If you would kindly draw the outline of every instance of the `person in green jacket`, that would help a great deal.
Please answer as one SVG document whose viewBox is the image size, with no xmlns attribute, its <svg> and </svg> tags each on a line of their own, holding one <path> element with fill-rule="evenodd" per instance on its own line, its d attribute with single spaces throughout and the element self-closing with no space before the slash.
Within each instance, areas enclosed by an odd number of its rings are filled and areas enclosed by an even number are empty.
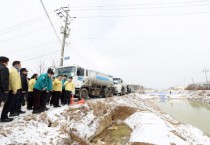
<svg viewBox="0 0 210 145">
<path fill-rule="evenodd" d="M 54 77 L 53 76 L 50 80 L 50 81 L 48 85 L 47 99 L 47 103 L 46 104 L 48 105 L 50 101 L 50 96 L 52 95 L 53 87 L 53 81 Z M 47 109 L 48 109 L 48 108 L 47 107 Z"/>
<path fill-rule="evenodd" d="M 54 74 L 53 70 L 52 69 L 48 69 L 47 73 L 43 74 L 40 75 L 37 80 L 34 86 L 33 91 L 34 92 L 33 95 L 34 95 L 33 106 L 34 106 L 32 114 L 33 113 L 40 113 L 45 111 L 46 109 L 47 93 L 48 92 L 50 91 L 50 86 L 51 78 Z"/>
</svg>

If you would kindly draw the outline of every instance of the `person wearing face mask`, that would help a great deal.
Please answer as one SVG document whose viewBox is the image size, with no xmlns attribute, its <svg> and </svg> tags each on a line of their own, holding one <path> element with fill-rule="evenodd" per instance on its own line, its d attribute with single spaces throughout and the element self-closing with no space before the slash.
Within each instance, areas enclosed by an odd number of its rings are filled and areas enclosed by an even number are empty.
<svg viewBox="0 0 210 145">
<path fill-rule="evenodd" d="M 18 96 L 20 95 L 22 87 L 20 74 L 19 74 L 21 66 L 21 62 L 19 61 L 14 61 L 12 64 L 13 67 L 9 70 L 9 97 L 13 99 L 11 108 L 10 109 L 10 115 L 11 117 L 16 116 L 20 115 L 19 114 L 16 109 L 17 108 L 18 100 L 19 97 Z"/>
<path fill-rule="evenodd" d="M 7 114 L 8 114 L 9 110 L 13 100 L 13 98 L 9 97 L 9 69 L 7 68 L 9 60 L 9 58 L 2 56 L 0 58 L 0 102 L 2 101 L 6 101 L 6 103 L 4 105 L 1 115 L 1 122 L 9 122 L 13 120 L 13 118 L 9 118 Z"/>
<path fill-rule="evenodd" d="M 27 108 L 28 110 L 32 110 L 33 104 L 33 90 L 34 84 L 35 84 L 38 77 L 38 74 L 33 74 L 30 80 L 29 79 L 28 88 L 28 95 L 27 104 Z"/>
</svg>

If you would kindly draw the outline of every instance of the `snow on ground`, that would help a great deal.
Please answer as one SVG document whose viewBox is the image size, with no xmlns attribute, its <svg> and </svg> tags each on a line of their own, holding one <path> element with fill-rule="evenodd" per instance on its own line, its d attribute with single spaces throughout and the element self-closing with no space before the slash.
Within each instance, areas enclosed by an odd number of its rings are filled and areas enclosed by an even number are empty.
<svg viewBox="0 0 210 145">
<path fill-rule="evenodd" d="M 126 124 L 130 126 L 133 131 L 131 135 L 130 142 L 137 142 L 154 144 L 163 145 L 169 145 L 173 144 L 182 145 L 192 144 L 197 145 L 197 144 L 208 145 L 210 144 L 210 141 L 208 137 L 203 135 L 203 133 L 197 129 L 189 125 L 179 125 L 178 127 L 170 126 L 167 125 L 164 120 L 159 117 L 153 113 L 149 112 L 136 112 L 128 118 L 125 121 Z"/>
<path fill-rule="evenodd" d="M 170 117 L 170 116 L 159 111 L 146 101 L 154 97 L 147 94 L 136 94 L 138 93 L 121 96 L 116 96 L 111 98 L 101 99 L 96 99 L 88 100 L 85 105 L 63 106 L 59 108 L 55 108 L 50 107 L 48 111 L 37 115 L 31 114 L 31 111 L 27 111 L 27 113 L 18 117 L 11 123 L 0 123 L 0 145 L 11 144 L 17 145 L 22 144 L 40 144 L 46 145 L 50 144 L 54 145 L 77 144 L 86 144 L 97 135 L 112 124 L 112 119 L 113 111 L 120 106 L 124 106 L 136 108 L 137 112 L 130 116 L 125 121 L 131 128 L 133 130 L 131 135 L 130 142 L 141 142 L 157 144 L 163 144 L 165 145 L 173 143 L 178 144 L 210 144 L 210 139 L 199 130 L 189 125 L 182 124 Z"/>
<path fill-rule="evenodd" d="M 153 113 L 147 112 L 136 112 L 136 113 L 132 115 L 127 119 L 125 121 L 126 124 L 130 126 L 133 131 L 131 135 L 130 142 L 140 142 L 162 145 L 171 145 L 172 143 L 177 144 L 186 145 L 187 143 L 182 139 L 178 137 L 172 133 L 170 127 L 167 126 L 164 121 Z"/>
</svg>

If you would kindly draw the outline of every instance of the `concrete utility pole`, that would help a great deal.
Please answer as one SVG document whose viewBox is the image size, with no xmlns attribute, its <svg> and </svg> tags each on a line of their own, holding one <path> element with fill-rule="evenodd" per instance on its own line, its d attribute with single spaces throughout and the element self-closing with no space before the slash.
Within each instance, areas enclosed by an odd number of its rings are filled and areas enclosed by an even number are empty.
<svg viewBox="0 0 210 145">
<path fill-rule="evenodd" d="M 73 19 L 77 17 L 70 17 L 69 14 L 69 7 L 62 7 L 59 9 L 55 10 L 56 13 L 57 11 L 57 15 L 61 18 L 59 19 L 65 18 L 64 23 L 65 21 L 65 26 L 63 27 L 62 25 L 61 29 L 61 33 L 63 34 L 62 46 L 61 50 L 60 65 L 61 66 L 63 66 L 64 52 L 66 41 L 66 37 L 67 39 L 70 34 L 70 29 L 67 27 L 72 23 L 68 20 L 70 19 L 74 20 Z M 65 13 L 66 13 L 66 15 L 62 14 Z"/>
<path fill-rule="evenodd" d="M 205 67 L 203 71 L 205 73 L 206 81 L 208 85 L 208 79 L 207 72 L 209 72 Z"/>
<path fill-rule="evenodd" d="M 67 37 L 67 32 L 66 34 L 67 30 L 67 27 L 68 17 L 68 13 L 67 11 L 66 16 L 65 24 L 64 28 L 65 26 L 64 31 L 62 44 L 61 55 L 60 62 L 60 66 L 64 66 L 63 65 L 64 51 L 66 39 Z"/>
</svg>

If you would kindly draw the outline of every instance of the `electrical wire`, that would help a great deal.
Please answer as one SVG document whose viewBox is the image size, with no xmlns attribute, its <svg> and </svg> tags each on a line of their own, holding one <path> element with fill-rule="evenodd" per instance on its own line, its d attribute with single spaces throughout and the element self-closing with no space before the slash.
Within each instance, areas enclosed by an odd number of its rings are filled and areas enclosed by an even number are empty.
<svg viewBox="0 0 210 145">
<path fill-rule="evenodd" d="M 53 40 L 54 41 L 49 41 L 45 43 L 40 44 L 32 46 L 29 46 L 22 49 L 23 50 L 18 49 L 18 53 L 17 51 L 11 51 L 6 53 L 5 55 L 9 55 L 13 54 L 22 53 L 24 50 L 24 52 L 32 49 L 42 47 L 48 45 L 57 43 L 57 41 Z"/>
<path fill-rule="evenodd" d="M 55 34 L 59 41 L 62 46 L 62 43 L 57 33 L 53 24 L 47 11 L 45 7 L 43 2 L 41 1 L 43 0 L 40 0 L 41 3 L 46 14 L 48 18 L 53 29 Z"/>
<path fill-rule="evenodd" d="M 154 3 L 148 3 L 134 4 L 128 4 L 124 5 L 126 4 L 116 5 L 105 5 L 91 6 L 77 7 L 70 7 L 71 9 L 84 8 L 90 7 L 92 8 L 96 8 L 111 7 L 123 7 L 134 6 L 138 6 L 153 5 L 162 5 L 177 4 L 184 4 L 195 3 L 210 2 L 210 0 L 200 0 L 198 1 L 188 1 L 182 2 L 184 1 L 176 2 L 168 2 Z"/>
<path fill-rule="evenodd" d="M 45 29 L 49 28 L 50 25 L 43 27 L 29 32 L 19 35 L 12 37 L 6 39 L 0 40 L 0 43 L 4 42 L 15 39 L 19 39 L 19 38 L 24 36 L 27 35 L 38 32 Z M 56 22 L 55 24 L 57 24 Z"/>
<path fill-rule="evenodd" d="M 95 11 L 93 10 L 101 11 L 105 10 L 106 11 L 108 10 L 109 11 L 124 10 L 137 10 L 148 9 L 152 9 L 167 8 L 165 9 L 170 8 L 177 8 L 181 7 L 179 8 L 184 7 L 184 8 L 187 7 L 198 7 L 205 6 L 209 6 L 210 4 L 203 4 L 199 5 L 188 5 L 174 6 L 169 6 L 165 7 L 167 6 L 152 7 L 137 7 L 125 8 L 121 8 L 107 9 L 77 9 L 72 11 Z"/>
<path fill-rule="evenodd" d="M 134 17 L 149 16 L 164 16 L 179 15 L 186 15 L 201 14 L 209 14 L 210 12 L 210 11 L 207 11 L 203 12 L 193 12 L 179 13 L 162 14 L 147 14 L 133 15 L 128 15 L 114 16 L 109 15 L 111 16 L 80 16 L 82 17 L 78 16 L 77 17 L 78 19 L 89 18 L 116 18 L 120 17 L 118 18 L 129 17 Z"/>
<path fill-rule="evenodd" d="M 46 18 L 41 18 L 43 19 L 39 19 L 35 21 L 33 21 L 29 23 L 25 23 L 21 25 L 20 24 L 17 28 L 17 26 L 11 27 L 11 29 L 6 31 L 3 31 L 3 33 L 0 33 L 0 35 L 2 35 L 15 31 L 20 29 L 25 28 L 32 25 L 40 22 L 46 20 Z"/>
<path fill-rule="evenodd" d="M 15 29 L 13 28 L 19 27 L 25 24 L 30 23 L 34 21 L 37 21 L 44 18 L 41 18 L 45 16 L 43 14 L 42 16 L 36 17 L 28 20 L 15 25 L 10 27 L 5 28 L 1 30 L 0 29 L 0 33 L 6 31 L 10 30 L 11 29 Z M 52 13 L 54 12 L 49 12 Z"/>
<path fill-rule="evenodd" d="M 40 58 L 46 56 L 56 53 L 60 51 L 60 49 L 55 51 L 54 51 L 46 54 L 35 57 L 21 61 L 24 62 L 31 61 L 32 60 Z"/>
</svg>

